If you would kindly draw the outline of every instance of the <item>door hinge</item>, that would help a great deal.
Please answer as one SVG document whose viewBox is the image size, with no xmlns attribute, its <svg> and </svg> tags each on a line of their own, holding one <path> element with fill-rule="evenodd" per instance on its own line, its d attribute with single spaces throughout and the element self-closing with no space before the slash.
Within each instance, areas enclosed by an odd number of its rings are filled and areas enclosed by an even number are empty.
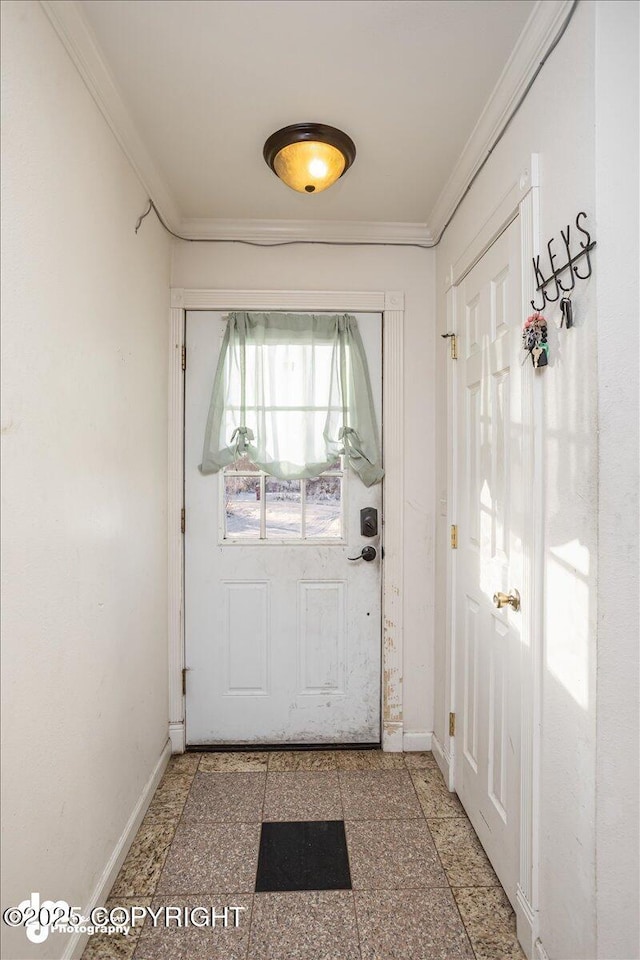
<svg viewBox="0 0 640 960">
<path fill-rule="evenodd" d="M 186 523 L 186 516 L 185 507 L 181 508 L 181 533 L 183 534 L 185 533 Z"/>
<path fill-rule="evenodd" d="M 186 667 L 182 669 L 182 695 L 185 696 L 186 694 L 186 681 L 187 669 Z"/>
<path fill-rule="evenodd" d="M 450 353 L 451 359 L 455 360 L 458 358 L 457 347 L 457 337 L 455 333 L 449 332 L 440 336 L 444 339 L 450 339 Z"/>
<path fill-rule="evenodd" d="M 186 369 L 186 345 L 183 345 L 181 349 L 181 367 L 184 372 Z"/>
<path fill-rule="evenodd" d="M 457 549 L 458 545 L 458 532 L 457 525 L 452 524 L 450 528 L 450 543 L 451 549 Z"/>
<path fill-rule="evenodd" d="M 456 723 L 456 715 L 454 712 L 450 712 L 449 717 L 449 737 L 455 737 Z"/>
</svg>

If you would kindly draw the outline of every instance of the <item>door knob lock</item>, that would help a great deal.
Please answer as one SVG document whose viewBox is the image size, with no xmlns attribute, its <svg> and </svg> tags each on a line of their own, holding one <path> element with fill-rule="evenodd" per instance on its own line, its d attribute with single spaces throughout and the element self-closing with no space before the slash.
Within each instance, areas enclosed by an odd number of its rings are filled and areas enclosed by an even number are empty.
<svg viewBox="0 0 640 960">
<path fill-rule="evenodd" d="M 363 547 L 361 552 L 358 556 L 354 557 L 349 557 L 348 560 L 355 561 L 362 559 L 369 562 L 375 559 L 376 555 L 376 550 L 374 546 L 368 545 Z"/>
<path fill-rule="evenodd" d="M 520 609 L 520 595 L 518 590 L 514 589 L 508 594 L 500 592 L 495 593 L 493 597 L 493 601 L 495 605 L 499 609 L 506 606 L 511 606 L 515 612 Z"/>
</svg>

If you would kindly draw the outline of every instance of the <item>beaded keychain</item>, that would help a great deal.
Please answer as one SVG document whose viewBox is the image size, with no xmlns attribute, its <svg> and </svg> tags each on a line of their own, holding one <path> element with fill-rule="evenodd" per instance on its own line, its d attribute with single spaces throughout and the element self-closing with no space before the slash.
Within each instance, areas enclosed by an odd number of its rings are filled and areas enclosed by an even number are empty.
<svg viewBox="0 0 640 960">
<path fill-rule="evenodd" d="M 548 359 L 549 345 L 547 341 L 547 322 L 540 312 L 535 312 L 526 319 L 523 326 L 523 348 L 528 352 L 531 357 L 534 368 L 538 368 L 548 364 Z"/>
</svg>

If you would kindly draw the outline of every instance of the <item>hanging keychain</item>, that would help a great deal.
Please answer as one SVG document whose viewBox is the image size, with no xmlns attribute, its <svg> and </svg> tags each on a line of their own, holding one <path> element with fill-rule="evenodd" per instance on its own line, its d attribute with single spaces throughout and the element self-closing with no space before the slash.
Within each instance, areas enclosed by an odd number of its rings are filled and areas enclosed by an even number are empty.
<svg viewBox="0 0 640 960">
<path fill-rule="evenodd" d="M 562 316 L 560 325 L 561 329 L 564 325 L 568 329 L 572 327 L 573 323 L 572 305 L 570 296 L 565 296 L 560 300 L 561 314 Z"/>
<path fill-rule="evenodd" d="M 548 364 L 548 359 L 549 345 L 547 339 L 547 323 L 545 318 L 538 311 L 528 317 L 523 326 L 523 347 L 531 357 L 533 365 L 535 369 L 544 366 Z"/>
</svg>

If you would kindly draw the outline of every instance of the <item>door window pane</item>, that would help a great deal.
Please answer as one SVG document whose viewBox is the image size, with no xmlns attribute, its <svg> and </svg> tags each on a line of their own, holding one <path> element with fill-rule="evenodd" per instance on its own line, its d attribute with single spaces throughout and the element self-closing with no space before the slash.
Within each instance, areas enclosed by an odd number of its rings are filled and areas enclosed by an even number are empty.
<svg viewBox="0 0 640 960">
<path fill-rule="evenodd" d="M 290 481 L 267 477 L 265 483 L 266 539 L 300 539 L 302 535 L 302 516 L 301 481 L 297 480 Z"/>
<path fill-rule="evenodd" d="M 306 487 L 305 534 L 307 539 L 326 539 L 341 538 L 342 534 L 341 516 L 342 512 L 341 497 L 342 491 L 341 487 L 342 482 L 340 477 L 324 475 L 318 478 L 306 481 Z"/>
<path fill-rule="evenodd" d="M 260 478 L 226 476 L 224 480 L 225 488 L 225 537 L 258 540 L 260 536 L 261 505 L 260 496 Z"/>
<path fill-rule="evenodd" d="M 308 480 L 283 480 L 260 473 L 249 473 L 245 465 L 242 475 L 232 469 L 224 477 L 224 538 L 230 541 L 249 540 L 262 543 L 284 541 L 292 542 L 337 541 L 343 539 L 343 522 L 344 474 L 332 471 Z M 334 469 L 342 466 L 338 461 Z"/>
</svg>

